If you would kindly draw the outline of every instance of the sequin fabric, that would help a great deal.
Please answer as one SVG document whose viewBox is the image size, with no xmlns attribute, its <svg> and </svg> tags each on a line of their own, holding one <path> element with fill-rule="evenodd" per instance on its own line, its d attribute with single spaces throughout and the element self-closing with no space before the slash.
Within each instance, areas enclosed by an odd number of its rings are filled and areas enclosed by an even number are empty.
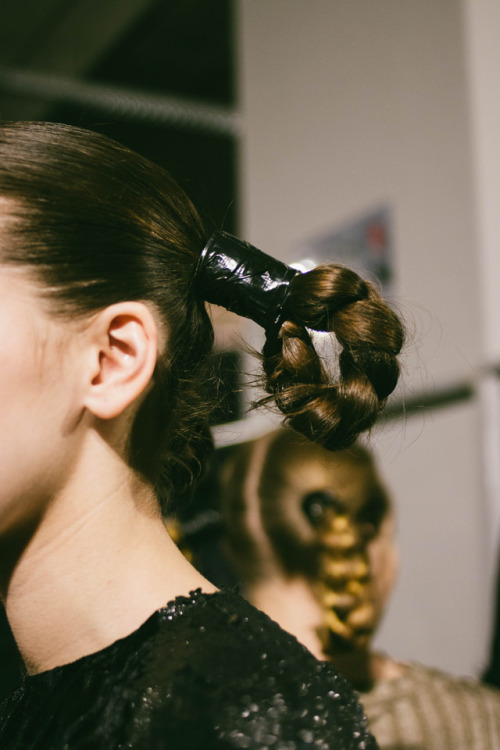
<svg viewBox="0 0 500 750">
<path fill-rule="evenodd" d="M 25 679 L 21 688 L 3 704 L 0 714 L 0 750 L 207 750 L 216 749 L 305 750 L 374 750 L 377 746 L 367 729 L 363 712 L 352 689 L 328 663 L 319 662 L 290 635 L 237 594 L 229 591 L 207 594 L 195 590 L 189 597 L 179 597 L 152 615 L 137 631 L 99 652 L 63 666 Z"/>
</svg>

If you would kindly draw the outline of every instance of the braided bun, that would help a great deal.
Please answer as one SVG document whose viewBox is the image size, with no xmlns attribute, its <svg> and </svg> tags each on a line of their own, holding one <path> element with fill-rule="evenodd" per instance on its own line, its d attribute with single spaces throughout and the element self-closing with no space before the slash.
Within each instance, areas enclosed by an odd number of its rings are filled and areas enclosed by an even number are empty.
<svg viewBox="0 0 500 750">
<path fill-rule="evenodd" d="M 398 356 L 404 341 L 404 329 L 396 314 L 389 308 L 373 285 L 365 281 L 350 269 L 337 265 L 318 267 L 291 280 L 285 311 L 290 311 L 278 331 L 268 331 L 263 351 L 264 387 L 269 395 L 258 403 L 274 401 L 285 417 L 284 423 L 331 450 L 340 449 L 352 443 L 360 433 L 372 426 L 397 382 L 399 374 Z M 334 379 L 326 370 L 307 329 L 333 332 L 341 348 L 339 359 L 339 377 Z"/>
</svg>

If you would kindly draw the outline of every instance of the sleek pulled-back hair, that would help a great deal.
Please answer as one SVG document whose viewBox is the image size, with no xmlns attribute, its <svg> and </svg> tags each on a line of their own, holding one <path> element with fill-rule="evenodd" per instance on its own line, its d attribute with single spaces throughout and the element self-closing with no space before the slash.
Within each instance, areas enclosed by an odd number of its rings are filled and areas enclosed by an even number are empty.
<svg viewBox="0 0 500 750">
<path fill-rule="evenodd" d="M 212 348 L 213 330 L 203 302 L 192 291 L 193 272 L 206 239 L 201 222 L 189 199 L 165 170 L 110 139 L 90 131 L 60 124 L 19 122 L 0 125 L 0 200 L 5 201 L 0 232 L 0 262 L 27 265 L 56 315 L 83 316 L 120 301 L 141 300 L 152 303 L 168 331 L 168 351 L 159 354 L 153 387 L 137 414 L 131 438 L 130 463 L 152 481 L 161 499 L 183 490 L 199 472 L 209 445 L 207 429 L 207 403 L 203 396 L 204 369 L 201 365 Z"/>
<path fill-rule="evenodd" d="M 0 124 L 0 200 L 3 206 L 0 229 L 0 262 L 25 266 L 39 284 L 41 294 L 49 300 L 54 314 L 83 317 L 120 301 L 140 300 L 153 305 L 168 335 L 168 347 L 159 354 L 152 386 L 136 414 L 129 443 L 129 463 L 151 481 L 161 501 L 185 491 L 200 473 L 210 449 L 209 422 L 211 411 L 206 386 L 208 381 L 206 363 L 213 344 L 213 330 L 203 302 L 203 288 L 194 287 L 195 270 L 208 238 L 188 197 L 165 170 L 116 142 L 96 133 L 62 124 L 21 122 Z M 332 450 L 346 446 L 374 422 L 399 376 L 397 357 L 403 342 L 403 326 L 374 288 L 349 269 L 332 264 L 293 277 L 284 310 L 275 311 L 281 324 L 266 332 L 263 360 L 265 388 L 285 416 L 285 423 Z M 332 332 L 340 345 L 339 376 L 332 376 L 317 353 L 308 329 Z"/>
</svg>

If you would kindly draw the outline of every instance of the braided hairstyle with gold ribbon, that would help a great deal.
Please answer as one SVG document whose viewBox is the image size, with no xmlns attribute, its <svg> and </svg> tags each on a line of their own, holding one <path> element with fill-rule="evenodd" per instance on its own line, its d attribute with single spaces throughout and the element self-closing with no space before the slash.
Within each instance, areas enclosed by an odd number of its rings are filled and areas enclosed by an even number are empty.
<svg viewBox="0 0 500 750">
<path fill-rule="evenodd" d="M 317 634 L 324 657 L 354 649 L 366 648 L 378 623 L 385 599 L 392 583 L 386 576 L 391 574 L 394 549 L 390 544 L 384 550 L 385 559 L 381 560 L 376 547 L 391 517 L 389 497 L 377 474 L 371 454 L 359 443 L 338 452 L 330 452 L 288 429 L 280 429 L 236 448 L 228 460 L 223 472 L 221 500 L 227 553 L 246 591 L 251 593 L 272 580 L 304 580 L 312 592 L 321 613 L 317 623 Z"/>
</svg>

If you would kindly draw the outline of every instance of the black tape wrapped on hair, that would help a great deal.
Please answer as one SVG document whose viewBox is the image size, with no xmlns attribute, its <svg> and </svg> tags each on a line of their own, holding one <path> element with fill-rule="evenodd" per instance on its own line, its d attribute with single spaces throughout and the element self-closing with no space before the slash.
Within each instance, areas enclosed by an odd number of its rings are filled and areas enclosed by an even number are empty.
<svg viewBox="0 0 500 750">
<path fill-rule="evenodd" d="M 247 242 L 240 240 L 225 232 L 215 232 L 211 237 L 201 255 L 195 274 L 195 284 L 199 294 L 207 302 L 219 305 L 241 316 L 250 318 L 266 330 L 275 330 L 283 321 L 290 282 L 298 272 L 280 261 L 264 253 Z"/>
</svg>

